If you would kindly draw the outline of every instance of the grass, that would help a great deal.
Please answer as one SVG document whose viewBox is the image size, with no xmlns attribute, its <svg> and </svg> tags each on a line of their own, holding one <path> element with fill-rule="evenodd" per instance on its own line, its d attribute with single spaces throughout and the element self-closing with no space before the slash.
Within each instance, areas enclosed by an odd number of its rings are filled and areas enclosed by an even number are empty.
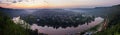
<svg viewBox="0 0 120 35">
<path fill-rule="evenodd" d="M 114 17 L 116 18 L 112 18 L 114 19 L 108 23 L 108 25 L 107 29 L 104 30 L 93 35 L 120 35 L 120 20 L 118 16 Z"/>
<path fill-rule="evenodd" d="M 29 32 L 25 31 L 27 30 L 25 29 L 19 25 L 15 24 L 11 19 L 2 13 L 0 13 L 0 35 L 29 35 Z"/>
</svg>

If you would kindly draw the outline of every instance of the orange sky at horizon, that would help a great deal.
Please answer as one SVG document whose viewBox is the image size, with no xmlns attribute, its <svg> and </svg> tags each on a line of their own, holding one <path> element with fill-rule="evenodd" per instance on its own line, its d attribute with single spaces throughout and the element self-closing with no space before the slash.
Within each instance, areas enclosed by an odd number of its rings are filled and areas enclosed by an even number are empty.
<svg viewBox="0 0 120 35">
<path fill-rule="evenodd" d="M 120 4 L 120 0 L 27 0 L 30 2 L 24 2 L 26 1 L 16 3 L 12 3 L 3 1 L 3 3 L 7 3 L 7 4 L 4 4 L 0 3 L 0 7 L 9 8 L 59 8 L 72 7 L 78 7 L 76 6 L 81 7 L 95 7 L 99 6 L 97 7 L 104 6 L 108 6 Z M 7 5 L 8 3 L 9 5 Z"/>
</svg>

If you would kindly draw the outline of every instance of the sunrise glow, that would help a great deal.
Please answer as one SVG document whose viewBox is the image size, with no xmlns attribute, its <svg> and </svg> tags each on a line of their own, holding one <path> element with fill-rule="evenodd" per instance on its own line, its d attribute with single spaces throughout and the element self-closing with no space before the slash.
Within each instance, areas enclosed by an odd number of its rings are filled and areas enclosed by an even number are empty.
<svg viewBox="0 0 120 35">
<path fill-rule="evenodd" d="M 108 6 L 120 4 L 120 1 L 118 0 L 24 0 L 20 2 L 12 3 L 13 0 L 10 2 L 3 0 L 5 1 L 1 1 L 0 6 L 0 7 L 9 8 L 59 8 L 63 7 L 61 8 L 68 7 L 89 7 L 102 6 Z M 21 0 L 19 0 L 19 1 L 20 1 Z"/>
</svg>

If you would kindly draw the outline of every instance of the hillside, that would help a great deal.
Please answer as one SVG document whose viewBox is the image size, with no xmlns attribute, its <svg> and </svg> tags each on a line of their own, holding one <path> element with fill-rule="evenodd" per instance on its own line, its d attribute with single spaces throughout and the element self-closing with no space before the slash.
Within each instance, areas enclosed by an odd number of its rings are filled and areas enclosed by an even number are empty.
<svg viewBox="0 0 120 35">
<path fill-rule="evenodd" d="M 25 31 L 27 30 L 21 27 L 22 26 L 17 25 L 14 23 L 13 22 L 9 17 L 4 14 L 0 12 L 0 35 L 29 35 L 29 32 Z"/>
</svg>

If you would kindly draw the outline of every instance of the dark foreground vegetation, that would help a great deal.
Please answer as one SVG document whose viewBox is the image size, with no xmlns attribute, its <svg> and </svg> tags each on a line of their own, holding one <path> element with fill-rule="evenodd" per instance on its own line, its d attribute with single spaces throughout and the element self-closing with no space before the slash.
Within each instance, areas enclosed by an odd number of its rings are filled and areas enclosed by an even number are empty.
<svg viewBox="0 0 120 35">
<path fill-rule="evenodd" d="M 96 35 L 120 35 L 120 15 L 114 15 L 114 17 L 111 17 L 113 18 L 109 21 L 106 29 L 102 31 L 95 34 Z M 113 16 L 113 15 L 112 14 L 112 16 Z"/>
<path fill-rule="evenodd" d="M 18 25 L 17 25 L 14 23 L 12 21 L 9 17 L 2 13 L 0 13 L 0 35 L 29 35 L 27 31 L 25 31 L 27 30 L 23 28 Z"/>
<path fill-rule="evenodd" d="M 26 29 L 22 27 L 21 26 L 16 24 L 7 16 L 3 13 L 0 12 L 0 35 L 45 35 L 47 34 L 40 33 L 39 34 L 37 30 L 33 31 L 29 29 Z"/>
<path fill-rule="evenodd" d="M 104 28 L 104 30 L 97 33 L 94 35 L 120 35 L 120 14 L 115 12 L 120 12 L 120 10 L 117 9 L 120 9 L 120 5 L 117 6 L 115 6 L 116 10 L 114 9 L 113 13 L 114 12 L 113 14 L 109 14 L 108 17 L 109 22 L 107 22 L 107 26 L 105 30 Z"/>
<path fill-rule="evenodd" d="M 106 23 L 106 24 L 105 28 L 103 25 L 102 31 L 96 32 L 98 33 L 94 33 L 91 35 L 120 35 L 120 5 L 115 5 L 117 6 L 107 7 L 101 7 L 103 8 L 99 7 L 98 7 L 94 9 L 88 9 L 89 13 L 96 16 L 100 16 L 106 19 L 105 20 L 103 23 L 107 22 Z M 95 28 L 98 26 L 96 26 L 91 29 L 94 30 L 94 29 L 97 30 L 99 28 Z M 81 35 L 86 33 L 87 32 L 82 32 Z M 107 21 L 106 22 L 106 20 L 107 20 Z"/>
</svg>

